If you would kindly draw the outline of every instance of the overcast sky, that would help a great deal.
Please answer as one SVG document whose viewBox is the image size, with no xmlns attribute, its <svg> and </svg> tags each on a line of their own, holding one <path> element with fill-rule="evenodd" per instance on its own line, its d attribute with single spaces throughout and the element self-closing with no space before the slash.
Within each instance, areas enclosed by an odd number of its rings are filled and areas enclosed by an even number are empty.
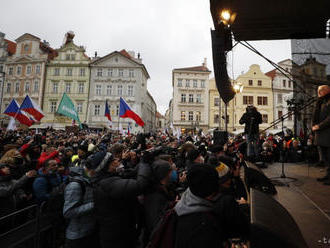
<svg viewBox="0 0 330 248">
<path fill-rule="evenodd" d="M 99 56 L 103 56 L 113 51 L 124 49 L 140 52 L 144 63 L 151 77 L 148 83 L 148 89 L 156 101 L 159 112 L 164 114 L 172 94 L 171 72 L 173 68 L 197 66 L 202 64 L 204 57 L 208 60 L 208 68 L 213 71 L 210 30 L 213 26 L 208 0 L 67 0 L 12 0 L 1 3 L 0 26 L 0 31 L 5 33 L 7 39 L 14 40 L 24 33 L 30 33 L 37 36 L 43 40 L 47 40 L 53 48 L 59 48 L 63 42 L 64 34 L 70 30 L 75 32 L 74 44 L 86 46 L 88 56 L 93 56 L 96 50 Z M 233 69 L 235 78 L 244 71 L 246 72 L 251 64 L 260 64 L 263 73 L 273 69 L 268 63 L 242 46 L 239 45 L 233 49 L 234 63 L 232 64 L 231 52 L 228 61 L 228 72 L 231 77 Z M 290 41 L 261 41 L 251 43 L 261 52 L 275 62 L 291 57 Z"/>
</svg>

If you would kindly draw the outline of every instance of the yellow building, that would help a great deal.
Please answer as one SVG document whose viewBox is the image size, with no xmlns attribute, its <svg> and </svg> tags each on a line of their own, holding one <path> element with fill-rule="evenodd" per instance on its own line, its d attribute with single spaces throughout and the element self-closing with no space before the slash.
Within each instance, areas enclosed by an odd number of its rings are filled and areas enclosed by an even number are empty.
<svg viewBox="0 0 330 248">
<path fill-rule="evenodd" d="M 234 125 L 237 131 L 244 129 L 244 125 L 240 125 L 239 121 L 241 117 L 245 112 L 248 105 L 254 105 L 261 114 L 262 114 L 263 122 L 259 127 L 261 131 L 262 130 L 270 126 L 273 121 L 273 95 L 272 91 L 271 78 L 265 75 L 261 70 L 259 65 L 255 64 L 250 66 L 249 71 L 244 74 L 240 75 L 236 80 L 238 84 L 242 84 L 244 86 L 242 93 L 237 93 L 234 99 Z"/>
<path fill-rule="evenodd" d="M 211 78 L 209 82 L 209 127 L 210 129 L 219 128 L 220 130 L 224 130 L 225 128 L 225 105 L 221 98 L 221 103 L 220 100 L 219 93 L 217 87 L 216 88 L 215 78 Z M 233 132 L 235 129 L 233 117 L 233 110 L 234 112 L 233 106 L 234 100 L 233 100 L 228 103 L 227 110 L 228 119 L 227 121 L 228 125 L 227 127 L 228 132 Z M 221 114 L 219 115 L 220 110 Z"/>
</svg>

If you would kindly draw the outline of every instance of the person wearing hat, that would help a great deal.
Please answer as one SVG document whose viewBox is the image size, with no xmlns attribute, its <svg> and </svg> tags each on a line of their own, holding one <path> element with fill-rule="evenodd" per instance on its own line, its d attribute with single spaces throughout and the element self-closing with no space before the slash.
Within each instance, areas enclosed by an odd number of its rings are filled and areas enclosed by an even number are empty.
<svg viewBox="0 0 330 248">
<path fill-rule="evenodd" d="M 176 229 L 176 238 L 175 247 L 179 248 L 198 247 L 202 247 L 215 248 L 222 247 L 223 240 L 221 236 L 221 228 L 214 211 L 215 204 L 215 200 L 218 194 L 219 188 L 219 177 L 217 172 L 214 167 L 202 164 L 197 164 L 190 169 L 187 175 L 188 189 L 183 193 L 182 197 L 175 206 L 174 209 L 178 217 Z"/>
<path fill-rule="evenodd" d="M 94 158 L 88 159 L 87 163 L 93 163 L 98 165 L 96 171 L 98 174 L 93 181 L 94 187 L 94 199 L 96 219 L 97 219 L 99 230 L 99 238 L 102 248 L 106 248 L 135 247 L 137 240 L 137 231 L 136 227 L 137 221 L 136 211 L 137 207 L 137 196 L 143 194 L 151 183 L 151 169 L 149 164 L 141 162 L 137 165 L 138 170 L 136 179 L 128 179 L 120 177 L 121 163 L 120 159 L 108 152 L 103 151 L 95 154 Z"/>
<path fill-rule="evenodd" d="M 187 153 L 186 164 L 186 169 L 187 171 L 191 169 L 195 164 L 203 164 L 204 162 L 204 157 L 202 155 L 200 150 L 196 149 L 192 149 Z"/>
</svg>

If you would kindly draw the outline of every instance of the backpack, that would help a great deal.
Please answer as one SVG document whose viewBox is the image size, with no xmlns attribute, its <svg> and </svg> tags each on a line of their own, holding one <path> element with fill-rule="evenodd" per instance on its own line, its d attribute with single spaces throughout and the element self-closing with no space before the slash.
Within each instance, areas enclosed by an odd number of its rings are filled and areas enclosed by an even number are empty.
<svg viewBox="0 0 330 248">
<path fill-rule="evenodd" d="M 157 224 L 152 233 L 151 232 L 150 240 L 147 246 L 147 248 L 170 248 L 175 247 L 176 234 L 176 230 L 178 218 L 178 216 L 174 208 L 170 208 L 172 209 L 167 210 L 164 215 Z"/>
</svg>

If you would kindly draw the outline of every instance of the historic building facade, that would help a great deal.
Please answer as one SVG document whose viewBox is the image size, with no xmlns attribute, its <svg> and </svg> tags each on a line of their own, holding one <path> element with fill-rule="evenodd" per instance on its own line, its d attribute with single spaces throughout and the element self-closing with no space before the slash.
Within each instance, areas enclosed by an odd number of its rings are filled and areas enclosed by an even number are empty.
<svg viewBox="0 0 330 248">
<path fill-rule="evenodd" d="M 97 58 L 90 64 L 91 72 L 88 116 L 87 123 L 92 126 L 99 127 L 109 127 L 109 123 L 104 115 L 105 111 L 105 103 L 107 99 L 112 119 L 112 129 L 118 129 L 120 125 L 126 131 L 129 125 L 132 133 L 154 130 L 155 125 L 156 104 L 147 90 L 147 81 L 150 77 L 139 55 L 136 58 L 134 52 L 127 52 L 123 50 L 113 52 L 101 58 Z M 140 116 L 145 123 L 145 127 L 143 128 L 137 125 L 133 120 L 126 118 L 119 118 L 119 102 L 121 96 L 132 109 L 136 113 Z"/>
<path fill-rule="evenodd" d="M 279 62 L 278 65 L 283 68 L 286 72 L 286 76 L 282 74 L 279 70 L 275 69 L 266 73 L 266 75 L 270 77 L 272 81 L 273 97 L 273 108 L 274 120 L 277 120 L 288 113 L 289 109 L 288 108 L 287 100 L 291 99 L 293 96 L 293 83 L 291 74 L 292 72 L 292 63 L 293 63 L 291 59 L 286 59 L 286 60 Z M 288 118 L 285 118 L 283 123 L 284 127 L 288 128 L 292 130 L 294 125 L 293 119 L 293 115 L 289 115 Z M 276 126 L 277 129 L 281 129 L 281 123 Z"/>
<path fill-rule="evenodd" d="M 246 107 L 253 104 L 262 115 L 263 122 L 260 126 L 260 130 L 267 128 L 273 121 L 274 116 L 273 111 L 273 96 L 271 78 L 264 74 L 261 70 L 259 65 L 254 64 L 250 66 L 249 71 L 241 75 L 237 78 L 236 83 L 240 84 L 244 87 L 242 93 L 235 94 L 234 101 L 234 125 L 237 130 L 243 130 L 245 125 L 240 125 L 239 121 L 241 117 L 246 111 Z"/>
<path fill-rule="evenodd" d="M 63 128 L 67 125 L 71 125 L 72 120 L 66 117 L 55 114 L 60 103 L 63 93 L 66 93 L 72 100 L 78 113 L 80 121 L 84 123 L 87 118 L 89 83 L 90 74 L 89 65 L 90 61 L 89 57 L 85 55 L 85 48 L 82 46 L 78 46 L 74 44 L 73 40 L 67 39 L 63 45 L 57 50 L 58 56 L 57 56 L 47 64 L 46 82 L 43 103 L 43 109 L 45 116 L 42 120 L 42 126 L 51 126 L 59 128 Z"/>
<path fill-rule="evenodd" d="M 15 40 L 17 44 L 16 51 L 13 55 L 8 57 L 5 64 L 5 70 L 6 74 L 3 92 L 3 103 L 1 112 L 3 112 L 13 98 L 17 100 L 19 104 L 21 103 L 27 94 L 42 108 L 44 89 L 44 82 L 46 70 L 46 63 L 55 57 L 56 51 L 50 47 L 47 42 L 41 42 L 39 37 L 26 33 Z"/>
<path fill-rule="evenodd" d="M 204 63 L 200 66 L 184 68 L 174 69 L 172 73 L 173 101 L 173 108 L 171 120 L 173 120 L 173 128 L 180 128 L 182 133 L 195 133 L 198 129 L 208 130 L 209 112 L 209 76 L 211 72 L 207 67 L 205 58 Z"/>
</svg>

